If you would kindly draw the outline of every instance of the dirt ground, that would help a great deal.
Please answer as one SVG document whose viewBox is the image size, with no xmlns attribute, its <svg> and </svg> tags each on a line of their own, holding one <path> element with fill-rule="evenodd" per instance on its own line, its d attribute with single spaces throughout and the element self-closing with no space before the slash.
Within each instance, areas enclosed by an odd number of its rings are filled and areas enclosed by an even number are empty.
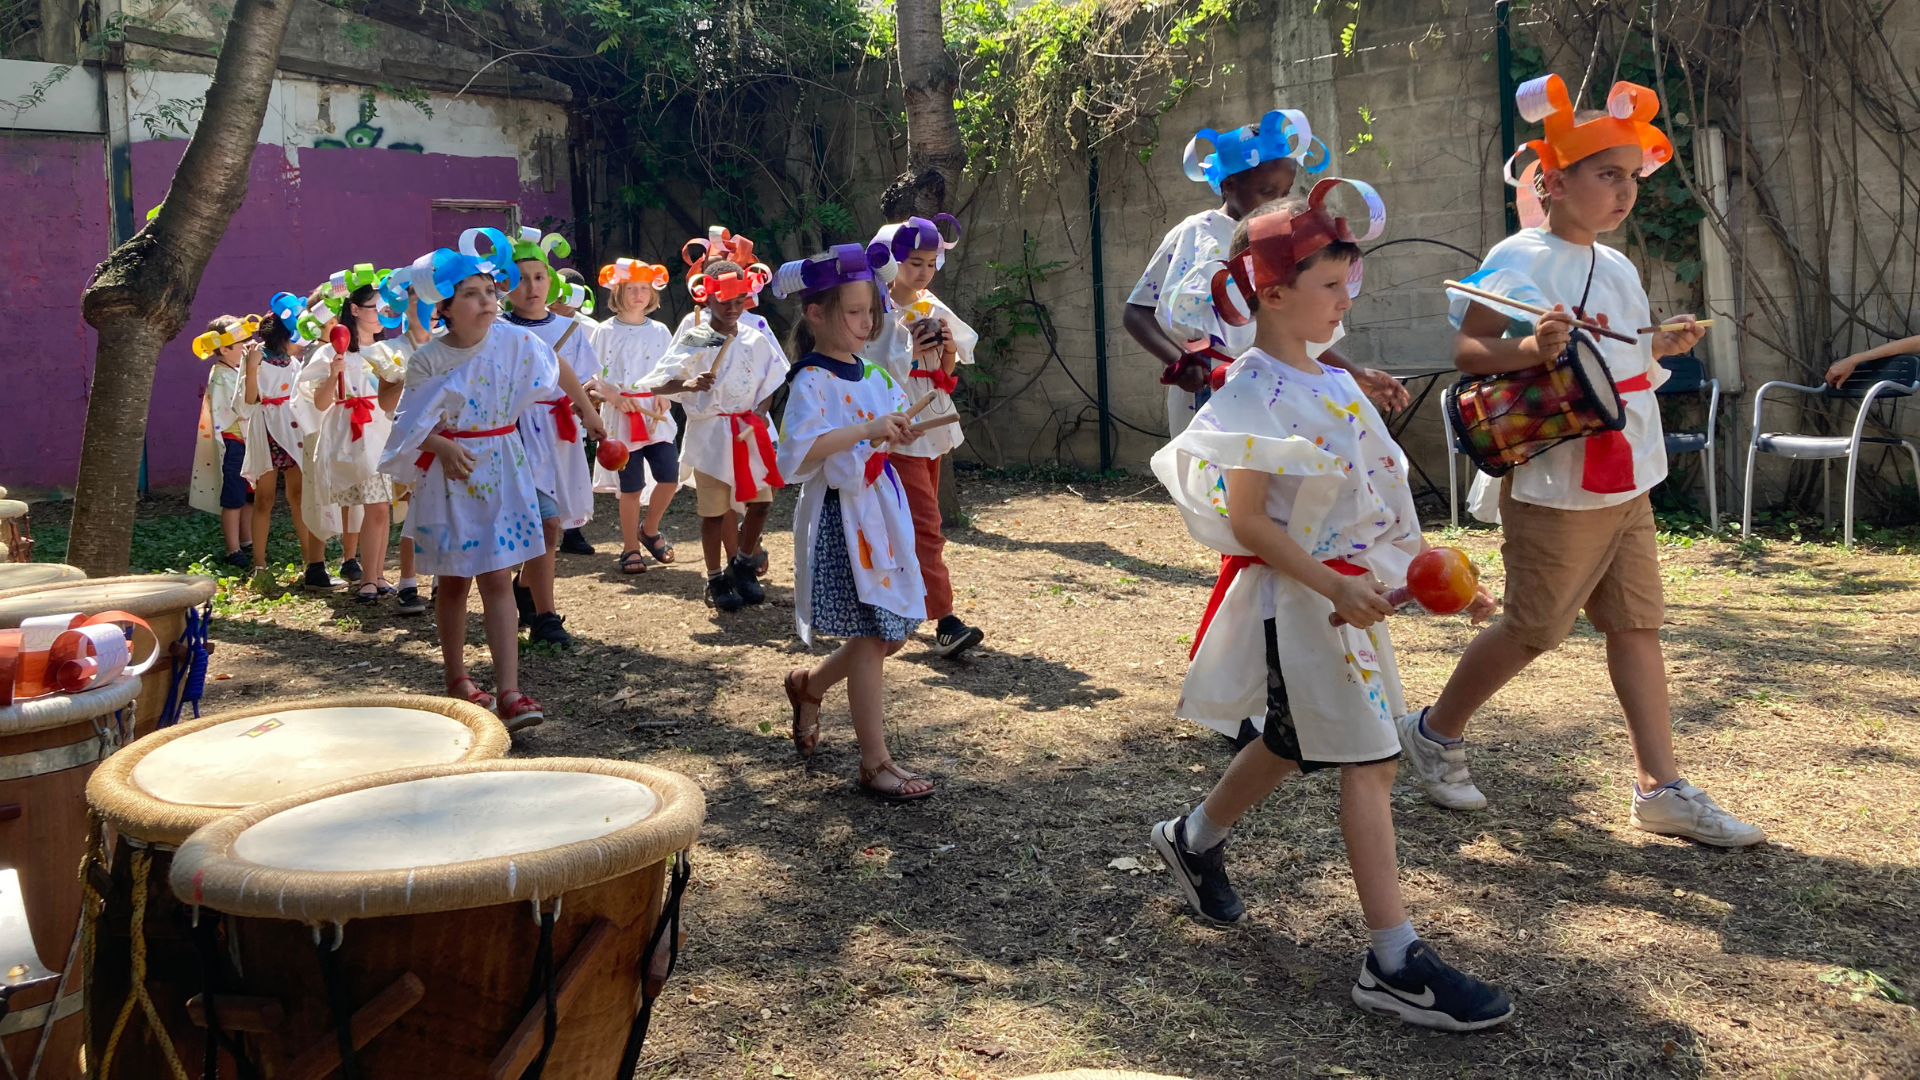
<svg viewBox="0 0 1920 1080">
<path fill-rule="evenodd" d="M 521 737 L 514 753 L 641 759 L 695 777 L 710 800 L 686 908 L 692 936 L 653 1025 L 641 1077 L 1000 1077 L 1087 1065 L 1202 1077 L 1381 1076 L 1920 1076 L 1920 1020 L 1903 996 L 1920 991 L 1920 555 L 1777 542 L 1750 547 L 1676 537 L 1662 549 L 1671 624 L 1665 638 L 1684 773 L 1773 837 L 1760 849 L 1728 853 L 1634 832 L 1626 823 L 1631 764 L 1599 637 L 1587 627 L 1493 701 L 1471 734 L 1472 766 L 1492 805 L 1482 813 L 1448 813 L 1406 789 L 1395 797 L 1406 889 L 1417 929 L 1453 961 L 1509 988 L 1519 1008 L 1511 1027 L 1471 1037 L 1432 1035 L 1358 1013 L 1346 997 L 1365 938 L 1337 830 L 1332 776 L 1287 786 L 1241 823 L 1227 857 L 1253 918 L 1230 931 L 1194 923 L 1146 840 L 1149 825 L 1198 801 L 1230 757 L 1224 740 L 1170 716 L 1216 559 L 1189 539 L 1158 489 L 1142 478 L 1102 485 L 969 481 L 962 493 L 971 521 L 947 547 L 963 616 L 987 629 L 987 645 L 959 662 L 938 661 L 912 643 L 888 669 L 890 739 L 900 761 L 939 778 L 939 795 L 913 807 L 886 807 L 859 794 L 843 693 L 828 698 L 822 752 L 810 768 L 795 761 L 779 677 L 809 654 L 793 634 L 790 534 L 775 530 L 768 605 L 721 619 L 701 604 L 697 526 L 687 498 L 668 521 L 682 561 L 630 579 L 616 574 L 612 502 L 587 529 L 602 555 L 560 557 L 560 606 L 581 646 L 526 656 L 523 680 L 554 717 Z M 339 598 L 254 600 L 237 593 L 221 619 L 208 707 L 364 687 L 436 693 L 441 683 L 431 625 Z M 1404 615 L 1392 624 L 1410 702 L 1431 701 L 1471 633 L 1462 619 Z M 1456 536 L 1499 584 L 1497 535 L 1475 531 Z M 488 681 L 477 618 L 469 628 L 478 675 Z M 791 521 L 787 495 L 771 520 Z"/>
</svg>

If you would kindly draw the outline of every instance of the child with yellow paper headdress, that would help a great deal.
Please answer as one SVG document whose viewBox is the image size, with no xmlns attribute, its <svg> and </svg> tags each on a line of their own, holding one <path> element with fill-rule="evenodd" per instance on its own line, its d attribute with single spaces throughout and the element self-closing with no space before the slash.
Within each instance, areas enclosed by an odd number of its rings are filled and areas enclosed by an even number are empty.
<svg viewBox="0 0 1920 1080">
<path fill-rule="evenodd" d="M 1434 707 L 1400 718 L 1400 740 L 1431 800 L 1452 809 L 1475 809 L 1486 805 L 1466 766 L 1463 739 L 1470 716 L 1527 665 L 1565 640 L 1581 611 L 1607 639 L 1608 667 L 1628 724 L 1638 774 L 1629 817 L 1642 830 L 1728 848 L 1760 843 L 1765 831 L 1728 813 L 1677 771 L 1659 632 L 1664 612 L 1655 523 L 1647 492 L 1667 476 L 1663 434 L 1653 391 L 1667 377 L 1657 358 L 1688 351 L 1703 334 L 1690 315 L 1683 330 L 1644 332 L 1630 343 L 1575 331 L 1575 317 L 1628 332 L 1654 323 L 1640 276 L 1627 257 L 1597 240 L 1623 223 L 1635 204 L 1639 180 L 1672 159 L 1672 143 L 1652 122 L 1660 106 L 1653 90 L 1624 81 L 1613 84 L 1605 112 L 1576 111 L 1559 76 L 1547 75 L 1524 84 L 1516 94 L 1522 116 L 1544 124 L 1544 136 L 1523 147 L 1539 158 L 1534 189 L 1546 205 L 1545 220 L 1497 244 L 1468 285 L 1551 310 L 1539 318 L 1455 291 L 1451 295 L 1456 367 L 1472 375 L 1495 375 L 1536 367 L 1573 348 L 1597 350 L 1624 404 L 1625 427 L 1558 444 L 1510 470 L 1498 483 L 1506 581 L 1505 614 L 1471 643 Z"/>
<path fill-rule="evenodd" d="M 226 315 L 210 321 L 207 331 L 192 341 L 196 355 L 211 362 L 201 411 L 189 500 L 192 507 L 221 515 L 226 552 L 221 561 L 241 569 L 252 563 L 252 517 L 248 505 L 252 498 L 251 486 L 241 473 L 246 453 L 246 428 L 251 412 L 242 389 L 242 363 L 247 354 L 260 347 L 254 336 L 258 321 Z"/>
</svg>

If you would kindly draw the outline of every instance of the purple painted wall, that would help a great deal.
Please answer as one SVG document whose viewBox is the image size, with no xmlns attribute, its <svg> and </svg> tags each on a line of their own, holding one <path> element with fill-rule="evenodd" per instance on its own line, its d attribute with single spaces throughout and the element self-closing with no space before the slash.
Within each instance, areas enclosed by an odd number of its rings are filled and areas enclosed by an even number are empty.
<svg viewBox="0 0 1920 1080">
<path fill-rule="evenodd" d="M 80 315 L 79 300 L 91 271 L 107 255 L 109 219 L 103 143 L 98 137 L 0 134 L 0 206 L 5 206 L 7 226 L 0 229 L 0 263 L 12 269 L 7 296 L 16 318 L 10 361 L 13 387 L 31 396 L 13 401 L 0 428 L 0 484 L 25 489 L 73 485 L 95 338 Z"/>
<path fill-rule="evenodd" d="M 363 261 L 391 268 L 429 251 L 449 225 L 449 211 L 433 209 L 433 200 L 471 199 L 515 202 L 525 223 L 572 217 L 568 193 L 523 189 L 513 157 L 461 157 L 384 149 L 300 149 L 296 169 L 281 146 L 260 145 L 254 157 L 248 195 L 208 265 L 183 333 L 162 351 L 152 400 L 147 445 L 149 480 L 156 487 L 184 485 L 190 473 L 196 424 L 208 363 L 193 357 L 189 342 L 213 316 L 264 312 L 275 291 L 306 292 L 335 271 Z M 17 271 L 11 300 L 27 314 L 26 341 L 16 355 L 37 398 L 34 410 L 9 410 L 13 422 L 0 426 L 0 483 L 26 489 L 72 489 L 78 463 L 94 337 L 80 316 L 79 303 L 87 278 L 108 250 L 108 213 L 103 143 L 97 138 L 0 136 L 0 204 L 16 227 L 0 230 L 0 256 Z M 132 158 L 136 223 L 166 196 L 185 141 L 135 143 Z M 500 225 L 498 213 L 453 214 L 455 224 Z"/>
</svg>

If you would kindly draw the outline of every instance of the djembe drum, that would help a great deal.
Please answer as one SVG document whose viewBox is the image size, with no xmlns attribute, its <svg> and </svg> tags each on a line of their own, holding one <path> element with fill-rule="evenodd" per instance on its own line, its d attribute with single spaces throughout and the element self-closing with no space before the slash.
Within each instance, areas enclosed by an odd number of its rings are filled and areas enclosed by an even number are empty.
<svg viewBox="0 0 1920 1080">
<path fill-rule="evenodd" d="M 0 562 L 0 592 L 35 587 L 66 580 L 84 580 L 86 576 L 84 571 L 70 565 L 57 563 L 22 563 Z"/>
<path fill-rule="evenodd" d="M 357 695 L 257 705 L 180 724 L 140 739 L 103 763 L 86 788 L 87 801 L 114 836 L 110 863 L 100 837 L 88 858 L 89 909 L 96 919 L 88 949 L 89 1058 L 101 1079 L 142 1080 L 173 1075 L 169 1060 L 192 1063 L 195 1077 L 205 1056 L 207 954 L 214 922 L 193 920 L 167 884 L 174 851 L 198 828 L 241 809 L 392 769 L 488 760 L 500 757 L 510 746 L 509 734 L 490 712 L 453 699 L 396 695 Z M 265 1022 L 236 1005 L 222 1024 L 223 989 L 215 987 L 213 1022 L 229 1033 Z"/>
<path fill-rule="evenodd" d="M 267 1077 L 317 1080 L 338 1070 L 363 1077 L 517 1080 L 538 1060 L 544 1080 L 604 1080 L 631 1075 L 650 1011 L 677 951 L 679 899 L 689 875 L 685 856 L 704 818 L 700 788 L 684 776 L 636 763 L 579 759 L 534 759 L 430 767 L 365 777 L 236 813 L 198 831 L 175 856 L 171 879 L 182 901 L 199 907 L 202 925 L 222 924 L 224 976 L 249 1013 L 274 1018 L 233 1043 Z M 343 1070 L 343 1050 L 354 1057 L 354 1074 Z"/>
<path fill-rule="evenodd" d="M 141 688 L 139 678 L 126 674 L 107 685 L 75 695 L 58 694 L 21 701 L 0 710 L 0 971 L 7 975 L 0 996 L 7 1008 L 0 1018 L 0 1051 L 11 1065 L 9 1076 L 28 1077 L 37 1058 L 39 1080 L 71 1080 L 80 1076 L 82 981 L 75 962 L 82 893 L 78 870 L 87 848 L 86 785 L 98 762 L 119 745 L 117 713 L 129 706 Z"/>
<path fill-rule="evenodd" d="M 141 575 L 98 579 L 66 580 L 0 592 L 0 629 L 17 627 L 25 618 L 68 613 L 92 615 L 111 610 L 125 611 L 147 620 L 159 640 L 162 650 L 153 666 L 145 672 L 131 733 L 137 738 L 155 730 L 171 710 L 177 710 L 191 659 L 189 615 L 197 622 L 201 616 L 192 610 L 212 597 L 217 587 L 214 579 L 197 575 Z"/>
</svg>

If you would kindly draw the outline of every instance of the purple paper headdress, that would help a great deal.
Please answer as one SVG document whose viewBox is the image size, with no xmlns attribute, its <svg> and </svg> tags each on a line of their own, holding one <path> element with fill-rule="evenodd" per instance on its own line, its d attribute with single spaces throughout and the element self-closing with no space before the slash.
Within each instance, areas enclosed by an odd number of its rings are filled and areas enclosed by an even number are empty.
<svg viewBox="0 0 1920 1080">
<path fill-rule="evenodd" d="M 874 237 L 874 243 L 887 245 L 893 264 L 903 263 L 911 252 L 917 250 L 932 250 L 936 252 L 936 268 L 943 268 L 946 251 L 956 246 L 962 235 L 961 225 L 953 215 L 941 213 L 930 219 L 916 216 L 908 218 L 906 222 L 888 224 L 881 227 Z M 953 239 L 947 240 L 939 227 L 943 224 L 951 227 Z M 890 280 L 891 273 L 882 272 L 882 280 Z"/>
<path fill-rule="evenodd" d="M 807 258 L 784 263 L 775 274 L 773 286 L 776 297 L 785 298 L 798 295 L 805 300 L 853 281 L 880 281 L 879 272 L 892 264 L 893 257 L 888 245 L 877 241 L 864 247 L 857 244 L 841 244 Z M 883 287 L 880 291 L 884 311 L 888 305 L 886 291 Z"/>
</svg>

